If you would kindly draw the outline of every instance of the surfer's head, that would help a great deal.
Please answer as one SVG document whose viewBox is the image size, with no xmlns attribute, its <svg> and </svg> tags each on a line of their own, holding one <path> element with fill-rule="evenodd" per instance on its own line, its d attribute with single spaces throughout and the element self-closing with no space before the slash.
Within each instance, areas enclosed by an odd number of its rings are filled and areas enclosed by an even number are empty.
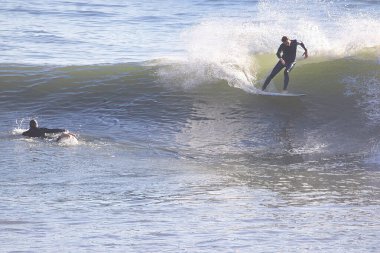
<svg viewBox="0 0 380 253">
<path fill-rule="evenodd" d="M 289 46 L 290 44 L 290 40 L 287 36 L 283 36 L 281 40 L 282 41 L 284 45 Z"/>
<path fill-rule="evenodd" d="M 38 126 L 38 122 L 35 120 L 34 119 L 30 120 L 30 124 L 29 122 L 30 128 L 37 128 Z"/>
</svg>

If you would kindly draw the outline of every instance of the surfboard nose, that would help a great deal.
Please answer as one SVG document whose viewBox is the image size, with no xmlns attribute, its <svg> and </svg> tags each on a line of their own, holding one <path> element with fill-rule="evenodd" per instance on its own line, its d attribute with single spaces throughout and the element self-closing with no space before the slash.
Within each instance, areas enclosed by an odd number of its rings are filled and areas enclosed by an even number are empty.
<svg viewBox="0 0 380 253">
<path fill-rule="evenodd" d="M 62 145 L 72 146 L 73 145 L 78 145 L 79 143 L 78 139 L 72 134 L 68 133 L 63 133 L 57 138 L 57 142 Z"/>
</svg>

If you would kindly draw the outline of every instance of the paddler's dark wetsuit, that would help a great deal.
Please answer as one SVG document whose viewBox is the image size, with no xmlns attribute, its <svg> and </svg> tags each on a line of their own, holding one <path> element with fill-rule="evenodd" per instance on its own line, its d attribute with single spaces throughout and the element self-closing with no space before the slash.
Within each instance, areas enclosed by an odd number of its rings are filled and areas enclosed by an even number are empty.
<svg viewBox="0 0 380 253">
<path fill-rule="evenodd" d="M 287 88 L 289 81 L 289 73 L 292 69 L 296 63 L 295 61 L 296 57 L 297 47 L 299 45 L 307 52 L 306 48 L 302 42 L 297 42 L 297 40 L 291 40 L 290 45 L 288 46 L 283 43 L 280 46 L 276 54 L 279 59 L 281 59 L 281 58 L 285 61 L 285 65 L 282 64 L 281 60 L 279 61 L 273 69 L 271 73 L 266 79 L 264 85 L 262 86 L 262 90 L 264 91 L 272 79 L 284 68 L 285 68 L 284 75 L 284 90 L 287 90 Z M 281 54 L 282 51 L 282 56 Z"/>
<path fill-rule="evenodd" d="M 46 138 L 46 133 L 61 133 L 67 131 L 64 129 L 54 129 L 42 128 L 38 128 L 38 124 L 37 121 L 33 120 L 30 121 L 30 129 L 22 133 L 23 136 L 34 137 Z"/>
</svg>

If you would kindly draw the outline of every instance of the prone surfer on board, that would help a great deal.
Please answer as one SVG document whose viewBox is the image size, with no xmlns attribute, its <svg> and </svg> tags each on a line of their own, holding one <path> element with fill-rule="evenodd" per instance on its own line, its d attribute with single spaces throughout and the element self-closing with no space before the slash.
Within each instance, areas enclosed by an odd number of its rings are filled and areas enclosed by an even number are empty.
<svg viewBox="0 0 380 253">
<path fill-rule="evenodd" d="M 69 133 L 67 133 L 67 130 L 63 129 L 58 129 L 40 128 L 39 129 L 38 124 L 36 120 L 32 119 L 29 124 L 30 126 L 29 130 L 26 131 L 22 133 L 23 136 L 32 137 L 37 137 L 44 138 L 48 137 L 45 135 L 48 133 L 61 133 L 63 134 L 59 137 L 58 137 L 57 141 L 58 141 L 62 138 L 67 136 L 65 135 L 73 135 Z"/>
<path fill-rule="evenodd" d="M 282 42 L 276 54 L 279 59 L 279 61 L 273 69 L 270 75 L 266 79 L 262 87 L 262 91 L 264 91 L 272 79 L 285 67 L 284 76 L 284 83 L 283 92 L 286 94 L 289 81 L 289 73 L 296 64 L 295 58 L 296 59 L 297 46 L 300 45 L 305 51 L 303 55 L 306 59 L 308 56 L 308 52 L 303 42 L 299 42 L 296 40 L 290 40 L 287 36 L 283 36 L 281 40 Z M 282 56 L 281 54 L 282 51 Z"/>
</svg>

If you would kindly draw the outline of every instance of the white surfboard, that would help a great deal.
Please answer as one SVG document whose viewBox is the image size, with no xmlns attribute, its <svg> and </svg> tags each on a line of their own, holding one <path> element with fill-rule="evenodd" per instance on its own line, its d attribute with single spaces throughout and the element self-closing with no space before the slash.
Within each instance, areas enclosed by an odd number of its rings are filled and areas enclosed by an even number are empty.
<svg viewBox="0 0 380 253">
<path fill-rule="evenodd" d="M 59 145 L 68 146 L 74 146 L 79 144 L 78 140 L 74 134 L 70 133 L 62 133 L 57 139 L 57 141 Z"/>
<path fill-rule="evenodd" d="M 303 94 L 289 93 L 285 93 L 269 92 L 261 92 L 256 94 L 259 94 L 257 95 L 272 96 L 280 96 L 293 97 L 297 97 L 304 96 L 307 94 Z"/>
</svg>

